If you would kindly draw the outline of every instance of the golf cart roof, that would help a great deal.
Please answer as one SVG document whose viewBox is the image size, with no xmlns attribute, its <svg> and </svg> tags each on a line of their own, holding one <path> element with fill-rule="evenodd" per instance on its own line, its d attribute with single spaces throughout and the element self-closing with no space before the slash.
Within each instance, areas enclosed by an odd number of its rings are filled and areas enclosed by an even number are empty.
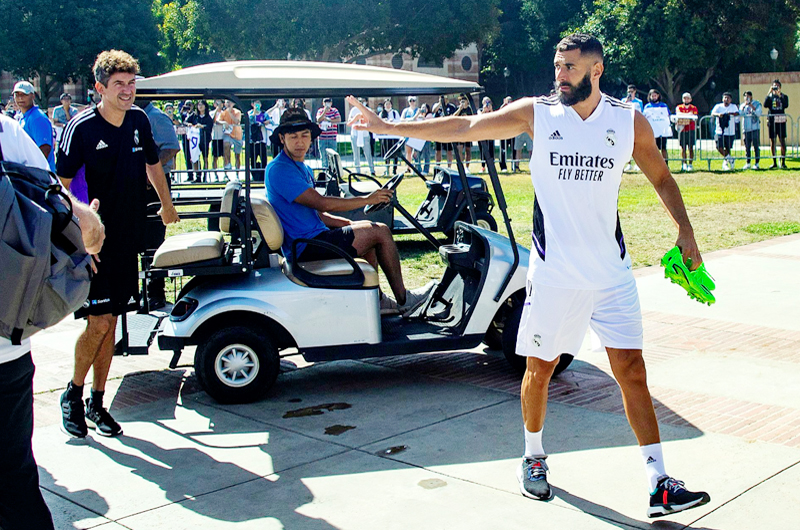
<svg viewBox="0 0 800 530">
<path fill-rule="evenodd" d="M 381 67 L 341 63 L 299 61 L 253 60 L 249 61 L 233 61 L 204 64 L 137 81 L 137 96 L 146 97 L 172 96 L 176 98 L 206 98 L 217 95 L 233 96 L 241 99 L 291 97 L 342 97 L 350 95 L 375 97 L 379 96 L 432 95 L 479 92 L 482 88 L 476 83 L 434 75 Z"/>
</svg>

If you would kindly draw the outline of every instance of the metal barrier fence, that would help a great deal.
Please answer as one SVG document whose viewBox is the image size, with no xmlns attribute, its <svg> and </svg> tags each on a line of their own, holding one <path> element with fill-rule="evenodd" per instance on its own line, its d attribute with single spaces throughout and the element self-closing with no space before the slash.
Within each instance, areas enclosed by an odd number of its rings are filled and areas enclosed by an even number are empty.
<svg viewBox="0 0 800 530">
<path fill-rule="evenodd" d="M 737 162 L 734 166 L 748 162 L 746 143 L 751 143 L 749 162 L 753 166 L 756 162 L 756 146 L 758 146 L 758 161 L 762 169 L 767 167 L 777 160 L 780 165 L 781 151 L 780 142 L 776 142 L 776 154 L 774 158 L 771 152 L 769 134 L 770 125 L 768 115 L 759 118 L 758 131 L 758 141 L 750 142 L 742 133 L 744 116 L 736 117 L 735 134 L 729 155 Z M 706 163 L 708 170 L 712 169 L 712 163 L 718 167 L 724 160 L 717 148 L 715 133 L 717 118 L 713 116 L 701 116 L 696 125 L 696 138 L 694 144 L 694 163 Z M 796 119 L 786 114 L 786 158 L 800 158 L 800 118 Z M 341 154 L 345 167 L 354 168 L 349 131 L 341 123 L 337 141 L 337 150 Z M 518 157 L 514 159 L 516 151 L 512 146 L 513 142 L 506 142 L 506 171 L 517 171 L 521 162 L 528 163 L 530 156 L 530 143 Z M 675 124 L 672 124 L 673 136 L 667 140 L 668 161 L 689 162 L 687 153 L 687 159 L 682 159 L 682 150 L 680 146 L 680 135 Z M 387 174 L 393 164 L 383 162 L 380 141 L 376 140 L 373 149 L 374 167 L 382 169 L 378 174 Z M 176 156 L 175 168 L 179 181 L 185 181 L 187 174 L 184 154 L 181 150 Z M 307 162 L 313 168 L 319 168 L 322 164 L 313 147 Z M 472 164 L 479 164 L 481 160 L 478 144 L 473 142 L 471 152 Z M 495 140 L 495 163 L 499 164 L 504 141 Z M 218 171 L 210 170 L 204 175 L 208 180 L 217 178 L 217 174 L 225 174 L 221 167 Z M 429 141 L 430 166 L 436 165 L 434 146 Z M 361 160 L 361 172 L 369 172 L 367 161 Z M 441 165 L 447 163 L 446 153 L 443 149 Z M 241 155 L 243 167 L 246 149 Z M 210 153 L 208 159 L 210 168 L 212 162 Z M 267 152 L 271 160 L 271 149 Z"/>
<path fill-rule="evenodd" d="M 781 164 L 781 142 L 776 138 L 776 153 L 773 157 L 770 145 L 770 129 L 774 127 L 776 133 L 781 129 L 780 123 L 774 123 L 766 114 L 758 119 L 758 126 L 751 132 L 744 133 L 746 116 L 735 116 L 735 132 L 730 150 L 730 155 L 734 161 L 741 161 L 754 165 L 759 162 L 761 169 L 775 163 Z M 713 160 L 720 163 L 724 161 L 723 155 L 719 152 L 715 133 L 718 118 L 710 115 L 701 117 L 697 124 L 696 160 L 701 160 L 706 162 L 710 171 Z M 794 158 L 800 156 L 800 134 L 798 121 L 789 115 L 785 115 L 786 144 L 786 158 Z"/>
</svg>

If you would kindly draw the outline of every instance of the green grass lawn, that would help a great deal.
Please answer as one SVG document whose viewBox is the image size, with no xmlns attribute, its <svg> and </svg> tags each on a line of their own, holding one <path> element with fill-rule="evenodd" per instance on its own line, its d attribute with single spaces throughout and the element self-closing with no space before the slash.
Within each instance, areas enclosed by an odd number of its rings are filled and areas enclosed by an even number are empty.
<svg viewBox="0 0 800 530">
<path fill-rule="evenodd" d="M 789 161 L 790 170 L 733 171 L 696 171 L 692 173 L 675 173 L 702 253 L 738 246 L 800 231 L 800 161 Z M 674 245 L 677 231 L 665 212 L 648 180 L 641 173 L 624 175 L 620 192 L 619 207 L 621 223 L 635 268 L 657 264 L 665 252 Z M 439 255 L 423 237 L 418 235 L 395 236 L 400 251 L 406 284 L 413 287 L 442 276 L 443 267 Z M 533 191 L 529 173 L 500 174 L 515 237 L 521 245 L 530 248 L 531 238 Z M 428 191 L 420 178 L 406 178 L 397 190 L 402 206 L 414 213 Z M 190 220 L 169 227 L 168 235 L 186 231 L 205 230 L 205 222 Z M 494 214 L 502 233 L 506 232 L 499 210 L 495 209 Z M 473 163 L 471 169 L 476 172 L 480 165 Z M 680 164 L 672 162 L 674 172 Z M 382 276 L 383 287 L 387 287 Z"/>
</svg>

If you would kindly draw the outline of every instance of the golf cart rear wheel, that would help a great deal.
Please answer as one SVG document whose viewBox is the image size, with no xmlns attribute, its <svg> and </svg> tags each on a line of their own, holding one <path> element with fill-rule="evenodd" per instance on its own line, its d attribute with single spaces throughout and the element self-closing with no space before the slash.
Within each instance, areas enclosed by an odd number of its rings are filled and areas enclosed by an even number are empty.
<svg viewBox="0 0 800 530">
<path fill-rule="evenodd" d="M 520 305 L 512 310 L 509 314 L 505 322 L 502 334 L 502 348 L 504 356 L 514 370 L 523 375 L 527 365 L 527 357 L 521 356 L 516 354 L 516 346 L 517 338 L 523 307 L 524 306 Z M 560 357 L 559 361 L 553 373 L 553 377 L 562 373 L 571 363 L 574 358 L 572 354 L 563 353 Z"/>
<path fill-rule="evenodd" d="M 476 212 L 476 225 L 482 228 L 487 229 L 491 231 L 496 232 L 498 228 L 496 220 L 489 213 L 485 212 Z"/>
<path fill-rule="evenodd" d="M 248 403 L 263 397 L 273 385 L 279 373 L 280 359 L 276 349 L 268 337 L 248 327 L 236 326 L 222 329 L 214 333 L 197 347 L 195 358 L 195 371 L 202 388 L 213 398 L 221 403 Z"/>
</svg>

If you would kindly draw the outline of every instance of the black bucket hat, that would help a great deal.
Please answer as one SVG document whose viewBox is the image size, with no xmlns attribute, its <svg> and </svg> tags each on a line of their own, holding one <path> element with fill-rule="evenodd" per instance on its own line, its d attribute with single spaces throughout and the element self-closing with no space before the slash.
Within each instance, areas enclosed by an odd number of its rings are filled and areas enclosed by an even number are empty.
<svg viewBox="0 0 800 530">
<path fill-rule="evenodd" d="M 311 130 L 312 140 L 317 138 L 321 133 L 320 127 L 315 123 L 310 120 L 304 109 L 298 108 L 288 108 L 281 117 L 280 124 L 274 131 L 270 137 L 272 143 L 282 146 L 280 135 L 304 130 Z"/>
</svg>

